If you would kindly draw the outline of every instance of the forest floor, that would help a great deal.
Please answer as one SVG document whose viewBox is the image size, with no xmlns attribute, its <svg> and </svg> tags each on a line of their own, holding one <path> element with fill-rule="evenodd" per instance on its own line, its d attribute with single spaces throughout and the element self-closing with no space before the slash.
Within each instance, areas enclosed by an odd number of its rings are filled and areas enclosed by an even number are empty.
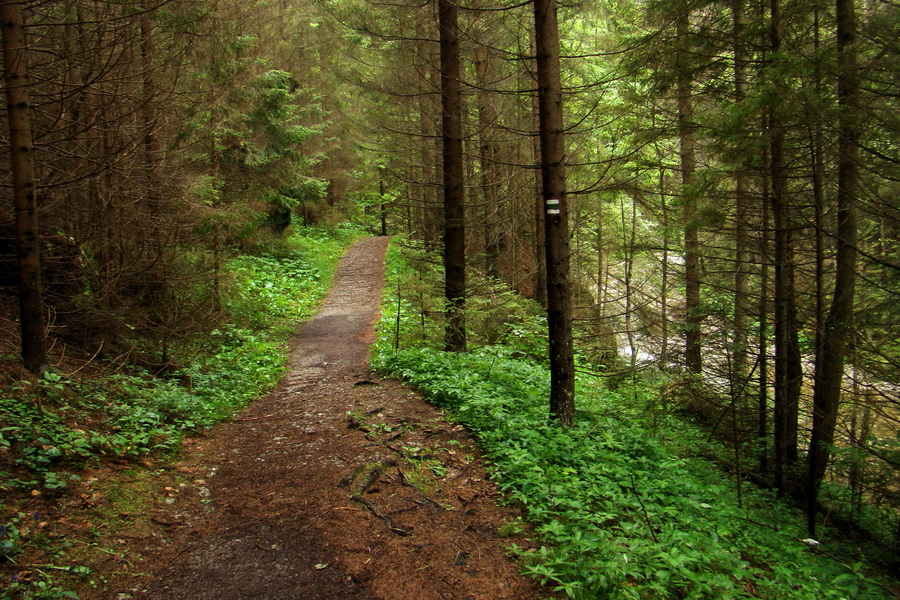
<svg viewBox="0 0 900 600">
<path fill-rule="evenodd" d="M 367 368 L 368 352 L 379 311 L 387 238 L 367 238 L 356 243 L 342 259 L 330 294 L 318 314 L 300 328 L 292 341 L 290 369 L 275 391 L 229 421 L 187 441 L 176 465 L 159 465 L 152 476 L 134 474 L 136 469 L 123 467 L 118 474 L 99 473 L 84 480 L 95 489 L 81 495 L 85 511 L 116 498 L 120 508 L 130 489 L 140 510 L 120 510 L 104 524 L 103 538 L 111 548 L 105 561 L 93 565 L 95 586 L 77 590 L 83 600 L 165 599 L 170 600 L 284 599 L 483 600 L 520 599 L 552 596 L 519 576 L 519 568 L 504 552 L 512 542 L 527 548 L 515 509 L 498 505 L 499 493 L 487 475 L 475 442 L 461 427 L 448 423 L 439 411 L 400 383 L 375 377 Z M 76 507 L 70 505 L 66 521 L 79 521 Z"/>
</svg>

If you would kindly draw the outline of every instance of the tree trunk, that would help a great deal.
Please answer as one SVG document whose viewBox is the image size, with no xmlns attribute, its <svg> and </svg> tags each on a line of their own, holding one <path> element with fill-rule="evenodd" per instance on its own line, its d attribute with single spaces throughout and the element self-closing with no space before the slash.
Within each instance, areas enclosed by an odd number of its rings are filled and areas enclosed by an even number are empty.
<svg viewBox="0 0 900 600">
<path fill-rule="evenodd" d="M 30 97 L 28 89 L 27 50 L 21 2 L 4 0 L 0 4 L 0 12 L 10 139 L 18 268 L 18 290 L 20 310 L 21 346 L 23 364 L 30 372 L 41 375 L 48 369 L 42 296 L 40 249 L 40 235 L 37 218 Z"/>
<path fill-rule="evenodd" d="M 813 117 L 811 110 L 805 115 L 810 123 L 810 155 L 814 213 L 815 265 L 815 314 L 814 381 L 819 381 L 822 363 L 824 334 L 826 311 L 826 294 L 825 290 L 826 278 L 825 264 L 827 259 L 825 249 L 825 204 L 823 150 L 823 129 L 821 121 Z M 820 32 L 819 9 L 814 7 L 814 49 L 815 53 L 814 74 L 815 93 L 824 98 L 825 92 L 822 86 L 820 51 Z"/>
<path fill-rule="evenodd" d="M 161 156 L 157 134 L 157 120 L 155 112 L 156 92 L 154 56 L 154 27 L 152 23 L 149 6 L 144 6 L 144 12 L 140 17 L 140 47 L 142 68 L 141 72 L 142 82 L 142 100 L 141 113 L 144 129 L 144 144 L 145 152 L 144 161 L 146 172 L 146 193 L 149 215 L 149 224 L 156 233 L 155 237 L 158 243 L 159 233 L 156 223 L 159 219 L 160 203 L 160 191 L 159 170 Z"/>
<path fill-rule="evenodd" d="M 626 208 L 623 194 L 620 208 L 622 229 L 623 248 L 625 256 L 624 274 L 625 320 L 625 331 L 628 343 L 630 357 L 629 362 L 629 369 L 633 374 L 636 369 L 636 357 L 637 351 L 634 328 L 634 315 L 632 277 L 634 264 L 637 221 L 636 208 L 638 201 L 637 196 L 631 199 L 631 217 L 626 222 Z"/>
<path fill-rule="evenodd" d="M 434 146 L 434 128 L 428 116 L 432 106 L 427 95 L 423 93 L 419 98 L 421 151 L 420 150 L 421 171 L 420 197 L 419 220 L 420 225 L 419 236 L 424 242 L 427 248 L 432 249 L 436 248 L 438 244 L 438 232 L 441 220 L 441 216 L 437 209 L 439 202 L 436 198 L 436 186 Z"/>
<path fill-rule="evenodd" d="M 815 536 L 815 507 L 819 488 L 829 460 L 840 402 L 845 359 L 848 346 L 853 334 L 853 312 L 856 278 L 857 230 L 855 206 L 859 182 L 858 159 L 859 130 L 858 121 L 858 80 L 855 45 L 855 8 L 853 0 L 836 0 L 838 67 L 838 100 L 839 110 L 838 135 L 837 228 L 835 262 L 835 285 L 830 308 L 824 324 L 821 362 L 815 384 L 813 402 L 813 425 L 808 456 L 808 477 L 807 482 L 809 535 Z"/>
<path fill-rule="evenodd" d="M 771 199 L 775 233 L 775 415 L 774 423 L 775 477 L 777 489 L 783 490 L 785 486 L 785 468 L 796 462 L 798 455 L 797 445 L 799 400 L 802 380 L 802 371 L 795 300 L 793 237 L 793 228 L 788 200 L 787 178 L 784 155 L 784 127 L 775 108 L 770 111 L 770 168 L 772 183 Z M 777 56 L 781 46 L 782 30 L 779 0 L 770 0 L 770 44 L 773 56 Z M 777 75 L 773 75 L 772 88 L 782 87 L 783 82 L 778 81 Z"/>
<path fill-rule="evenodd" d="M 451 0 L 439 0 L 438 8 L 439 12 L 443 151 L 444 213 L 444 247 L 445 293 L 447 304 L 447 320 L 445 334 L 445 346 L 448 351 L 461 352 L 466 351 L 465 305 L 466 281 L 464 189 L 461 108 L 458 6 Z"/>
<path fill-rule="evenodd" d="M 660 296 L 660 309 L 661 336 L 658 363 L 662 370 L 667 370 L 669 359 L 668 353 L 669 337 L 669 262 L 670 258 L 669 217 L 669 209 L 666 197 L 666 183 L 665 168 L 661 166 L 659 170 L 659 190 L 661 209 L 662 241 Z M 662 155 L 657 146 L 657 155 L 660 159 L 660 165 L 662 165 Z"/>
<path fill-rule="evenodd" d="M 497 225 L 500 219 L 499 186 L 497 171 L 497 150 L 492 131 L 496 124 L 498 117 L 487 88 L 490 84 L 490 73 L 486 46 L 478 44 L 475 49 L 475 68 L 477 91 L 477 103 L 480 137 L 479 156 L 483 209 L 485 273 L 488 277 L 500 280 L 499 260 L 503 245 L 502 240 L 504 233 Z"/>
<path fill-rule="evenodd" d="M 380 219 L 380 236 L 387 236 L 387 212 L 386 203 L 384 202 L 385 194 L 385 190 L 383 174 L 379 179 L 379 195 L 380 201 L 379 205 Z"/>
<path fill-rule="evenodd" d="M 574 419 L 574 356 L 572 334 L 572 307 L 569 267 L 570 260 L 568 216 L 566 193 L 564 132 L 558 30 L 555 0 L 535 0 L 534 4 L 541 154 L 542 193 L 546 209 L 545 226 L 545 250 L 546 254 L 549 345 L 551 377 L 550 416 L 564 426 L 572 426 Z"/>
<path fill-rule="evenodd" d="M 680 162 L 684 213 L 685 307 L 685 363 L 689 371 L 699 374 L 702 370 L 701 345 L 700 291 L 699 240 L 698 228 L 695 221 L 696 205 L 696 196 L 690 188 L 693 182 L 696 167 L 695 148 L 695 135 L 696 127 L 693 121 L 692 79 L 687 66 L 689 60 L 688 53 L 685 47 L 689 33 L 689 10 L 686 8 L 679 16 L 676 24 L 680 50 L 680 71 L 678 75 L 677 94 L 678 123 L 680 147 Z"/>
<path fill-rule="evenodd" d="M 732 379 L 736 389 L 749 390 L 746 380 L 748 376 L 748 363 L 747 359 L 748 343 L 749 287 L 749 199 L 747 191 L 748 169 L 743 157 L 745 153 L 740 152 L 740 164 L 735 175 L 735 262 L 734 285 L 734 317 L 732 343 Z M 747 59 L 745 45 L 744 0 L 733 0 L 734 68 L 734 95 L 736 103 L 743 103 L 747 93 L 746 64 Z M 738 138 L 747 139 L 742 130 Z"/>
<path fill-rule="evenodd" d="M 769 266 L 771 257 L 770 244 L 770 203 L 771 189 L 769 172 L 762 170 L 762 209 L 760 245 L 759 249 L 760 261 L 759 273 L 758 336 L 759 384 L 757 392 L 757 432 L 759 463 L 759 471 L 766 477 L 770 468 L 768 441 L 769 397 L 768 389 L 769 371 L 769 324 L 766 315 L 770 313 L 769 302 Z M 764 151 L 761 164 L 768 164 L 768 153 Z M 768 127 L 767 121 L 762 127 Z"/>
<path fill-rule="evenodd" d="M 545 246 L 545 209 L 542 189 L 541 158 L 541 140 L 538 134 L 540 130 L 540 102 L 537 92 L 532 97 L 532 126 L 535 134 L 532 138 L 532 153 L 534 169 L 535 232 L 534 237 L 534 284 L 535 288 L 534 299 L 543 307 L 547 308 L 547 276 Z M 534 70 L 530 70 L 531 80 L 537 88 L 538 82 L 537 68 L 535 63 Z"/>
</svg>

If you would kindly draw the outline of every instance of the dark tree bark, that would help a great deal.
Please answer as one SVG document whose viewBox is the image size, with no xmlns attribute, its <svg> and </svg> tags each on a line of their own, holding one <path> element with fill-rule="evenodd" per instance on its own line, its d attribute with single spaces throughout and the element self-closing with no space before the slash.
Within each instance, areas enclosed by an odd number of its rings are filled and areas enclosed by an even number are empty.
<svg viewBox="0 0 900 600">
<path fill-rule="evenodd" d="M 483 209 L 485 273 L 489 277 L 500 280 L 500 256 L 503 249 L 503 231 L 497 227 L 501 213 L 499 199 L 499 180 L 497 170 L 497 147 L 494 139 L 493 130 L 499 118 L 488 89 L 491 74 L 488 54 L 484 45 L 478 44 L 475 49 L 475 70 L 477 90 L 477 101 L 479 132 L 479 156 Z"/>
<path fill-rule="evenodd" d="M 387 236 L 387 212 L 386 203 L 384 202 L 385 194 L 384 178 L 382 173 L 379 179 L 379 194 L 380 202 L 379 206 L 380 220 L 380 236 Z"/>
<path fill-rule="evenodd" d="M 438 247 L 440 235 L 443 225 L 443 202 L 437 197 L 438 181 L 436 154 L 442 143 L 435 131 L 436 127 L 430 116 L 436 112 L 436 107 L 433 92 L 438 86 L 435 80 L 435 73 L 440 70 L 435 66 L 439 59 L 431 52 L 427 51 L 425 40 L 431 35 L 421 23 L 417 23 L 416 30 L 417 39 L 415 54 L 423 59 L 418 67 L 422 88 L 418 97 L 419 121 L 419 134 L 421 139 L 420 156 L 419 192 L 421 196 L 418 208 L 419 237 L 423 239 L 427 248 L 434 249 Z"/>
<path fill-rule="evenodd" d="M 546 309 L 547 306 L 547 278 L 545 244 L 545 210 L 542 190 L 541 159 L 541 141 L 539 135 L 534 135 L 532 139 L 532 154 L 534 165 L 534 187 L 535 215 L 534 224 L 535 228 L 534 241 L 534 300 Z M 532 122 L 535 133 L 540 131 L 540 101 L 536 92 L 532 97 Z M 537 68 L 535 64 L 533 69 L 529 67 L 529 74 L 534 85 L 538 86 Z M 534 40 L 532 40 L 532 48 L 534 51 Z"/>
<path fill-rule="evenodd" d="M 859 182 L 858 157 L 859 136 L 858 115 L 858 79 L 855 48 L 856 28 L 854 0 L 836 0 L 838 67 L 838 104 L 841 109 L 837 128 L 839 134 L 837 164 L 838 169 L 837 196 L 838 215 L 835 262 L 835 283 L 831 306 L 825 321 L 813 401 L 813 425 L 808 456 L 808 472 L 807 485 L 809 534 L 814 537 L 816 528 L 815 510 L 818 491 L 829 460 L 840 402 L 845 359 L 853 331 L 853 310 L 856 280 L 857 228 L 855 207 Z"/>
<path fill-rule="evenodd" d="M 659 307 L 661 328 L 660 335 L 661 340 L 658 360 L 661 369 L 666 370 L 669 362 L 668 350 L 669 338 L 669 262 L 670 245 L 669 230 L 670 225 L 669 210 L 666 195 L 666 183 L 665 168 L 660 166 L 659 173 L 659 190 L 661 214 L 662 236 L 662 241 L 660 297 Z M 657 146 L 657 154 L 660 158 L 660 165 L 663 165 L 661 152 Z"/>
<path fill-rule="evenodd" d="M 37 217 L 33 149 L 33 139 L 27 67 L 27 50 L 21 2 L 4 0 L 0 4 L 0 13 L 10 140 L 18 266 L 18 291 L 20 310 L 21 346 L 23 365 L 31 372 L 41 376 L 48 368 L 43 310 L 40 251 L 40 236 Z"/>
<path fill-rule="evenodd" d="M 441 202 L 437 197 L 435 147 L 435 128 L 429 117 L 429 113 L 433 106 L 431 100 L 426 94 L 422 94 L 419 99 L 421 148 L 420 152 L 421 168 L 420 178 L 421 183 L 419 187 L 421 195 L 420 206 L 420 236 L 425 242 L 427 247 L 433 249 L 438 247 L 440 231 L 443 219 L 441 207 Z"/>
<path fill-rule="evenodd" d="M 462 136 L 458 7 L 452 0 L 438 0 L 440 44 L 443 152 L 444 212 L 444 247 L 445 293 L 447 303 L 447 323 L 445 333 L 445 346 L 448 351 L 462 352 L 466 350 L 465 304 L 466 286 L 465 227 L 463 159 Z"/>
<path fill-rule="evenodd" d="M 546 210 L 545 224 L 549 342 L 551 378 L 550 415 L 562 425 L 572 426 L 574 418 L 574 356 L 572 334 L 572 305 L 569 275 L 570 252 L 569 247 L 569 230 L 566 191 L 564 133 L 558 29 L 555 0 L 534 0 L 541 154 L 542 194 Z"/>
<path fill-rule="evenodd" d="M 677 84 L 677 98 L 680 164 L 682 180 L 684 226 L 685 294 L 685 363 L 689 371 L 699 374 L 702 370 L 701 343 L 700 292 L 699 233 L 695 218 L 697 207 L 696 198 L 691 189 L 696 169 L 695 144 L 695 136 L 696 126 L 693 121 L 692 77 L 688 68 L 689 60 L 686 46 L 690 25 L 689 21 L 690 13 L 686 6 L 678 17 L 676 24 L 679 41 L 680 67 Z"/>
<path fill-rule="evenodd" d="M 740 152 L 741 162 L 735 174 L 735 261 L 734 284 L 734 329 L 732 339 L 733 364 L 732 376 L 738 388 L 748 390 L 749 386 L 744 384 L 748 375 L 747 352 L 748 348 L 749 276 L 750 251 L 749 246 L 749 221 L 748 168 L 743 158 L 744 153 Z M 745 30 L 744 0 L 733 0 L 734 69 L 734 96 L 736 102 L 741 103 L 747 94 L 746 64 L 747 60 Z M 747 139 L 741 131 L 739 139 Z"/>
<path fill-rule="evenodd" d="M 155 108 L 155 97 L 157 92 L 155 79 L 154 40 L 155 29 L 151 20 L 150 6 L 144 6 L 144 12 L 140 17 L 140 38 L 142 93 L 141 113 L 144 129 L 144 137 L 143 141 L 145 150 L 144 163 L 146 171 L 146 192 L 149 228 L 154 231 L 154 239 L 157 253 L 159 249 L 159 229 L 158 225 L 160 206 L 160 186 L 159 169 L 161 161 L 161 155 L 157 133 L 157 119 Z"/>
<path fill-rule="evenodd" d="M 762 212 L 759 254 L 761 258 L 759 269 L 760 292 L 758 307 L 758 336 L 759 384 L 757 392 L 757 432 L 759 463 L 759 470 L 764 475 L 768 474 L 770 465 L 768 441 L 769 399 L 768 385 L 769 373 L 769 351 L 768 338 L 769 334 L 768 319 L 764 317 L 769 311 L 770 213 L 770 176 L 764 169 L 762 175 Z M 768 164 L 768 155 L 764 153 L 762 164 Z"/>
<path fill-rule="evenodd" d="M 802 370 L 795 299 L 795 278 L 793 228 L 789 203 L 784 151 L 785 130 L 777 111 L 773 108 L 770 112 L 770 167 L 772 186 L 771 202 L 775 233 L 774 281 L 775 325 L 775 398 L 774 441 L 775 459 L 774 470 L 776 485 L 780 491 L 785 487 L 785 468 L 797 462 L 798 413 L 802 379 Z M 781 50 L 782 26 L 779 0 L 770 0 L 770 46 L 774 56 Z M 773 73 L 772 87 L 777 88 L 784 84 Z"/>
</svg>

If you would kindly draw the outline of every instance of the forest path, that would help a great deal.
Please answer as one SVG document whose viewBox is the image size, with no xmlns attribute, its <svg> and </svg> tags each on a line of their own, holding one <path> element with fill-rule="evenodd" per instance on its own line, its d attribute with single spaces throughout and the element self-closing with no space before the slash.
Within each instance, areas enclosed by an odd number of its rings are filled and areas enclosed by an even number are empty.
<svg viewBox="0 0 900 600">
<path fill-rule="evenodd" d="M 498 528 L 515 518 L 515 512 L 496 505 L 498 493 L 483 469 L 476 446 L 463 430 L 446 422 L 439 411 L 395 381 L 377 379 L 367 370 L 368 346 L 374 339 L 373 326 L 378 317 L 387 238 L 366 238 L 353 245 L 342 260 L 328 298 L 316 316 L 301 327 L 292 342 L 290 370 L 273 393 L 193 443 L 176 468 L 183 483 L 163 490 L 148 522 L 155 531 L 143 531 L 128 543 L 134 575 L 117 577 L 100 595 L 83 592 L 82 598 L 191 600 L 270 599 L 494 600 L 535 598 L 538 593 L 517 575 L 517 566 L 504 556 L 504 547 L 517 540 L 498 536 Z"/>
</svg>

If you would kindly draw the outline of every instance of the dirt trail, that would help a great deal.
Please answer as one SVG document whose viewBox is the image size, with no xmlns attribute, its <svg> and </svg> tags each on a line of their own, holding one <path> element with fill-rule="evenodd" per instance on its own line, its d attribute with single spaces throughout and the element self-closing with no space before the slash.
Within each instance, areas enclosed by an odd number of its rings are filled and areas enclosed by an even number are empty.
<svg viewBox="0 0 900 600">
<path fill-rule="evenodd" d="M 516 517 L 514 511 L 497 506 L 497 493 L 484 471 L 477 449 L 465 432 L 443 420 L 439 411 L 396 382 L 376 379 L 367 369 L 367 353 L 378 311 L 387 238 L 367 238 L 352 247 L 342 261 L 330 294 L 317 316 L 302 326 L 292 343 L 291 370 L 274 392 L 199 440 L 186 453 L 177 470 L 190 482 L 160 495 L 152 521 L 158 530 L 141 534 L 131 553 L 132 571 L 143 575 L 115 578 L 103 593 L 84 592 L 82 598 L 127 599 L 273 599 L 490 600 L 537 598 L 538 594 L 504 555 L 504 547 L 516 540 L 500 537 L 497 530 Z"/>
</svg>

